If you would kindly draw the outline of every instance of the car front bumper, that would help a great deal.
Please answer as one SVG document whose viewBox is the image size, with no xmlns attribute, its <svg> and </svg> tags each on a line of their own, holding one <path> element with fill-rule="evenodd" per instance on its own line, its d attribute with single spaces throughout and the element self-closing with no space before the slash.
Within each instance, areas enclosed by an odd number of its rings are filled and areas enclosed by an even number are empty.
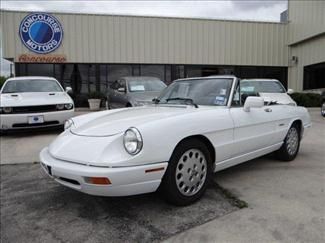
<svg viewBox="0 0 325 243">
<path fill-rule="evenodd" d="M 63 161 L 55 158 L 50 154 L 48 148 L 45 148 L 41 151 L 40 156 L 41 166 L 46 173 L 57 182 L 63 185 L 88 194 L 102 196 L 126 196 L 147 193 L 157 191 L 168 164 L 167 162 L 157 163 L 145 165 L 122 167 L 116 167 L 112 168 L 108 167 L 102 167 L 92 166 Z M 91 184 L 87 182 L 89 177 L 94 177 L 107 178 L 112 183 L 108 185 L 103 185 Z"/>
<path fill-rule="evenodd" d="M 62 125 L 70 118 L 74 115 L 74 109 L 70 110 L 51 112 L 35 113 L 19 114 L 1 114 L 0 117 L 0 130 L 26 129 L 35 128 L 40 128 L 57 126 Z M 43 116 L 43 118 L 44 122 L 42 123 L 33 124 L 29 124 L 29 120 L 28 122 L 29 117 L 33 117 L 34 116 Z"/>
</svg>

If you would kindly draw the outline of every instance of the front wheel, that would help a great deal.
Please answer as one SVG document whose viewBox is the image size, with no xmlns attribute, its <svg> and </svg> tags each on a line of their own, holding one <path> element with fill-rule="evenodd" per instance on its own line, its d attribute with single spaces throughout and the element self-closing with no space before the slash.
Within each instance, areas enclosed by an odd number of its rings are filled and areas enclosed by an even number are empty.
<svg viewBox="0 0 325 243">
<path fill-rule="evenodd" d="M 290 128 L 284 140 L 283 144 L 279 150 L 275 152 L 278 158 L 279 159 L 283 161 L 290 161 L 294 160 L 298 153 L 300 145 L 300 131 L 299 127 L 295 124 L 293 124 Z"/>
<path fill-rule="evenodd" d="M 325 116 L 325 102 L 323 102 L 321 108 L 321 114 L 324 118 Z"/>
<path fill-rule="evenodd" d="M 162 182 L 161 188 L 167 201 L 173 204 L 180 206 L 189 205 L 202 197 L 207 187 L 212 171 L 211 165 L 212 163 L 210 154 L 205 144 L 199 140 L 195 139 L 189 139 L 178 145 L 172 155 L 167 169 Z"/>
</svg>

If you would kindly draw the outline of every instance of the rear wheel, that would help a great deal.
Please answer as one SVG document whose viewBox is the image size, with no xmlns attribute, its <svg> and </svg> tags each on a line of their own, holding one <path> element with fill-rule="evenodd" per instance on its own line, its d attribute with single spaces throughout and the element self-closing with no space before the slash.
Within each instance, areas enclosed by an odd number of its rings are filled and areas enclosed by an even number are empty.
<svg viewBox="0 0 325 243">
<path fill-rule="evenodd" d="M 276 152 L 277 158 L 283 161 L 293 161 L 298 153 L 300 145 L 300 130 L 298 125 L 297 124 L 293 124 L 290 128 L 284 140 L 283 144 L 280 149 Z"/>
<path fill-rule="evenodd" d="M 190 204 L 202 197 L 207 187 L 211 174 L 211 157 L 207 148 L 204 143 L 196 139 L 189 139 L 177 146 L 171 158 L 166 172 L 163 179 L 161 188 L 167 201 L 173 204 L 181 206 Z"/>
<path fill-rule="evenodd" d="M 321 114 L 324 118 L 325 116 L 325 102 L 323 102 L 321 108 Z"/>
</svg>

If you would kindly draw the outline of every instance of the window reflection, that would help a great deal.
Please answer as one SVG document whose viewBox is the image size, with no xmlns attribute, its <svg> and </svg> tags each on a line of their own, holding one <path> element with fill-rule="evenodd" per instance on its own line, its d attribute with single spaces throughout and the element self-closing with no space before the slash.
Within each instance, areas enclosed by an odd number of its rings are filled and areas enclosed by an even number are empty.
<svg viewBox="0 0 325 243">
<path fill-rule="evenodd" d="M 165 74 L 164 65 L 141 65 L 141 76 L 147 76 L 156 77 L 163 81 L 165 81 Z"/>
<path fill-rule="evenodd" d="M 81 86 L 80 93 L 85 94 L 95 91 L 96 91 L 96 78 L 95 65 L 82 64 L 78 64 L 78 69 L 80 77 L 80 82 Z"/>
<path fill-rule="evenodd" d="M 109 65 L 108 68 L 108 83 L 110 84 L 119 79 L 122 77 L 127 76 L 132 76 L 132 66 L 130 65 Z"/>
</svg>

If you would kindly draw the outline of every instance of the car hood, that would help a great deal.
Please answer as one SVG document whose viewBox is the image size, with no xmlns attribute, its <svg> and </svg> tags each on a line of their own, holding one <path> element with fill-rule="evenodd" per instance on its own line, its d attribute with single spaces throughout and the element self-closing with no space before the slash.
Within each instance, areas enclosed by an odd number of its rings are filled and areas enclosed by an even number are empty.
<svg viewBox="0 0 325 243">
<path fill-rule="evenodd" d="M 152 105 L 153 106 L 148 106 L 132 108 L 126 108 L 108 111 L 98 112 L 77 117 L 72 119 L 74 123 L 73 127 L 71 128 L 71 132 L 77 135 L 86 136 L 95 136 L 100 137 L 105 136 L 109 136 L 124 132 L 131 127 L 137 127 L 146 123 L 166 118 L 173 117 L 198 110 L 194 107 L 180 106 L 171 106 L 165 107 L 160 105 L 156 106 Z"/>
<path fill-rule="evenodd" d="M 286 93 L 259 93 L 260 96 L 264 98 L 265 101 L 275 101 L 280 104 L 285 104 L 296 105 L 296 102 Z"/>
<path fill-rule="evenodd" d="M 153 98 L 155 98 L 159 96 L 160 92 L 159 91 L 155 92 L 157 91 L 152 91 L 148 92 L 132 92 L 127 95 L 132 99 L 136 101 L 140 101 L 151 102 Z"/>
<path fill-rule="evenodd" d="M 2 107 L 8 107 L 25 106 L 46 105 L 54 104 L 67 103 L 73 103 L 72 100 L 68 94 L 64 92 L 30 92 L 26 93 L 8 93 L 0 94 L 0 103 Z"/>
</svg>

